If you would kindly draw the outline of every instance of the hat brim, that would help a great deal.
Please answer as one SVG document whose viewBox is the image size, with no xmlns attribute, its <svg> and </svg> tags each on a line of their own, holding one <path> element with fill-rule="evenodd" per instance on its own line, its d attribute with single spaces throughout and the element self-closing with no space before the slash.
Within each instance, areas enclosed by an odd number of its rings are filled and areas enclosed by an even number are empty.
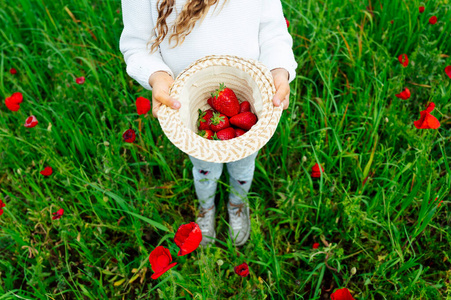
<svg viewBox="0 0 451 300">
<path fill-rule="evenodd" d="M 159 108 L 158 119 L 163 130 L 170 141 L 183 152 L 194 157 L 208 162 L 225 163 L 240 160 L 260 150 L 272 137 L 277 127 L 283 110 L 282 106 L 274 106 L 272 99 L 275 93 L 275 88 L 272 75 L 267 67 L 255 60 L 228 55 L 209 55 L 194 62 L 178 75 L 169 91 L 171 97 L 178 100 L 181 104 L 181 108 L 176 110 L 163 105 Z M 210 108 L 206 101 L 218 87 L 220 83 L 233 90 L 240 102 L 248 100 L 251 105 L 251 109 L 258 117 L 257 123 L 246 133 L 238 137 L 228 140 L 209 140 L 198 135 L 196 126 L 199 108 L 203 111 Z"/>
</svg>

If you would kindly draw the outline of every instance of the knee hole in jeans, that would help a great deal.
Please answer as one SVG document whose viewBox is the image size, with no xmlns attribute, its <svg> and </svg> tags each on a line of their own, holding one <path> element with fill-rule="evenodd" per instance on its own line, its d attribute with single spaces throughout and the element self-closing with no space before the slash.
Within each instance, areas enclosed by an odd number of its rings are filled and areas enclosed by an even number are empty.
<svg viewBox="0 0 451 300">
<path fill-rule="evenodd" d="M 204 174 L 202 175 L 207 175 L 209 172 L 210 171 L 200 170 L 199 169 L 199 173 Z"/>
</svg>

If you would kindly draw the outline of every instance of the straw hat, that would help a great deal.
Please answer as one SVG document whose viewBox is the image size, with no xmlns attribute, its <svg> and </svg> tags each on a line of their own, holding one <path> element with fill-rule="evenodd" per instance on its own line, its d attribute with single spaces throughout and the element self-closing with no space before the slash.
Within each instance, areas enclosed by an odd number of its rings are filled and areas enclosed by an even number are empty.
<svg viewBox="0 0 451 300">
<path fill-rule="evenodd" d="M 272 100 L 276 90 L 270 70 L 259 61 L 228 55 L 209 55 L 195 61 L 178 75 L 169 91 L 171 97 L 178 100 L 182 105 L 178 111 L 163 105 L 159 108 L 158 119 L 163 130 L 170 141 L 182 151 L 198 159 L 210 162 L 225 163 L 240 160 L 256 152 L 266 144 L 275 132 L 283 109 L 282 106 L 275 107 Z M 220 83 L 233 90 L 240 103 L 246 100 L 250 102 L 252 112 L 257 115 L 258 121 L 250 130 L 241 136 L 228 140 L 209 140 L 198 135 L 197 131 L 198 109 L 204 111 L 210 108 L 206 101 L 219 87 Z"/>
</svg>

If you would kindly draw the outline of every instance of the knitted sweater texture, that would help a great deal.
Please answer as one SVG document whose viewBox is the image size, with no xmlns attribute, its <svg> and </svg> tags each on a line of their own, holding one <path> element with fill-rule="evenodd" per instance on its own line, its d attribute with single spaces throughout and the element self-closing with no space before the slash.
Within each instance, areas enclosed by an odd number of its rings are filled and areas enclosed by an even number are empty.
<svg viewBox="0 0 451 300">
<path fill-rule="evenodd" d="M 187 0 L 176 0 L 174 9 L 166 20 L 169 29 L 168 33 L 156 52 L 150 55 L 150 46 L 146 45 L 151 39 L 151 33 L 158 17 L 157 0 L 122 0 L 122 10 L 124 27 L 120 39 L 120 48 L 127 66 L 126 70 L 128 74 L 146 89 L 153 90 L 148 81 L 150 76 L 157 71 L 166 71 L 175 79 L 183 70 L 196 60 L 208 55 L 231 55 L 258 60 L 271 70 L 277 68 L 285 68 L 289 73 L 289 83 L 295 78 L 297 65 L 292 48 L 293 40 L 288 31 L 280 0 L 227 0 L 224 5 L 223 0 L 219 0 L 217 4 L 210 7 L 202 23 L 198 21 L 190 34 L 186 36 L 184 42 L 176 47 L 172 48 L 175 44 L 175 38 L 168 42 L 176 17 L 182 10 Z"/>
</svg>

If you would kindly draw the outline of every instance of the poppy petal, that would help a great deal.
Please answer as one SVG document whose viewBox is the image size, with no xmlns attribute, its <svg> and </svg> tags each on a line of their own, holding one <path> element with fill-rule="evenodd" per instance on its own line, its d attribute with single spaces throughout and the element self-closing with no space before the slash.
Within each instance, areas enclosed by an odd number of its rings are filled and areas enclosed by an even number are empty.
<svg viewBox="0 0 451 300">
<path fill-rule="evenodd" d="M 422 13 L 424 12 L 425 8 L 424 6 L 420 6 L 419 8 L 419 12 Z"/>
<path fill-rule="evenodd" d="M 85 77 L 82 76 L 82 77 L 75 78 L 77 79 L 75 80 L 77 84 L 81 85 L 82 84 L 85 82 Z"/>
<path fill-rule="evenodd" d="M 437 23 L 437 17 L 436 16 L 433 16 L 429 19 L 429 23 L 433 25 Z"/>
<path fill-rule="evenodd" d="M 200 227 L 194 222 L 189 223 L 181 225 L 177 231 L 175 235 L 174 240 L 176 244 L 180 249 L 177 256 L 182 256 L 190 253 L 197 249 L 199 245 L 202 240 L 202 233 Z"/>
<path fill-rule="evenodd" d="M 31 115 L 33 116 L 31 116 L 27 118 L 25 123 L 24 126 L 28 128 L 32 128 L 36 126 L 38 123 L 38 122 L 35 116 Z"/>
<path fill-rule="evenodd" d="M 424 129 L 423 126 L 424 121 L 427 113 L 425 111 L 421 111 L 420 114 L 420 119 L 416 121 L 414 121 L 414 126 L 418 129 Z"/>
<path fill-rule="evenodd" d="M 425 119 L 424 123 L 427 129 L 438 129 L 440 127 L 440 123 L 436 117 L 430 114 L 427 114 Z"/>
<path fill-rule="evenodd" d="M 157 279 L 158 278 L 166 272 L 177 264 L 177 262 L 175 262 L 171 264 L 166 267 L 161 271 L 157 273 L 152 274 L 151 278 L 153 279 Z"/>
<path fill-rule="evenodd" d="M 435 108 L 435 103 L 431 102 L 432 103 L 429 103 L 425 111 L 428 113 L 431 113 Z"/>
<path fill-rule="evenodd" d="M 449 77 L 451 78 L 451 66 L 447 66 L 446 68 L 445 66 L 445 72 L 448 76 Z"/>
<path fill-rule="evenodd" d="M 247 277 L 249 274 L 249 268 L 246 262 L 243 263 L 235 267 L 234 268 L 235 273 L 240 276 L 245 277 Z"/>
<path fill-rule="evenodd" d="M 42 174 L 44 176 L 50 176 L 53 172 L 52 168 L 50 167 L 45 167 L 47 168 L 43 168 L 45 169 L 41 171 L 40 174 Z"/>
<path fill-rule="evenodd" d="M 134 142 L 136 138 L 136 134 L 134 130 L 130 128 L 124 132 L 122 136 L 125 142 L 129 143 L 133 143 Z"/>
<path fill-rule="evenodd" d="M 397 97 L 401 99 L 406 100 L 410 98 L 411 94 L 409 89 L 407 88 L 405 88 L 401 93 L 394 95 Z"/>
<path fill-rule="evenodd" d="M 6 98 L 5 101 L 5 105 L 8 106 L 6 107 L 12 111 L 18 111 L 20 108 L 20 102 L 21 104 L 23 100 L 23 96 L 22 93 L 18 92 L 16 92 L 11 96 Z"/>
<path fill-rule="evenodd" d="M 409 62 L 408 56 L 405 54 L 400 54 L 402 55 L 398 56 L 398 59 L 401 64 L 402 65 L 404 66 L 402 67 L 407 67 L 407 66 Z"/>
<path fill-rule="evenodd" d="M 331 300 L 354 300 L 354 299 L 347 288 L 337 289 L 334 293 L 331 294 Z"/>
<path fill-rule="evenodd" d="M 162 246 L 158 246 L 150 253 L 149 257 L 149 261 L 151 265 L 152 270 L 156 273 L 159 273 L 163 271 L 172 260 L 172 258 L 169 249 L 166 248 Z"/>
<path fill-rule="evenodd" d="M 145 114 L 151 109 L 151 104 L 149 99 L 142 97 L 138 97 L 136 100 L 137 113 L 140 115 Z"/>
</svg>

